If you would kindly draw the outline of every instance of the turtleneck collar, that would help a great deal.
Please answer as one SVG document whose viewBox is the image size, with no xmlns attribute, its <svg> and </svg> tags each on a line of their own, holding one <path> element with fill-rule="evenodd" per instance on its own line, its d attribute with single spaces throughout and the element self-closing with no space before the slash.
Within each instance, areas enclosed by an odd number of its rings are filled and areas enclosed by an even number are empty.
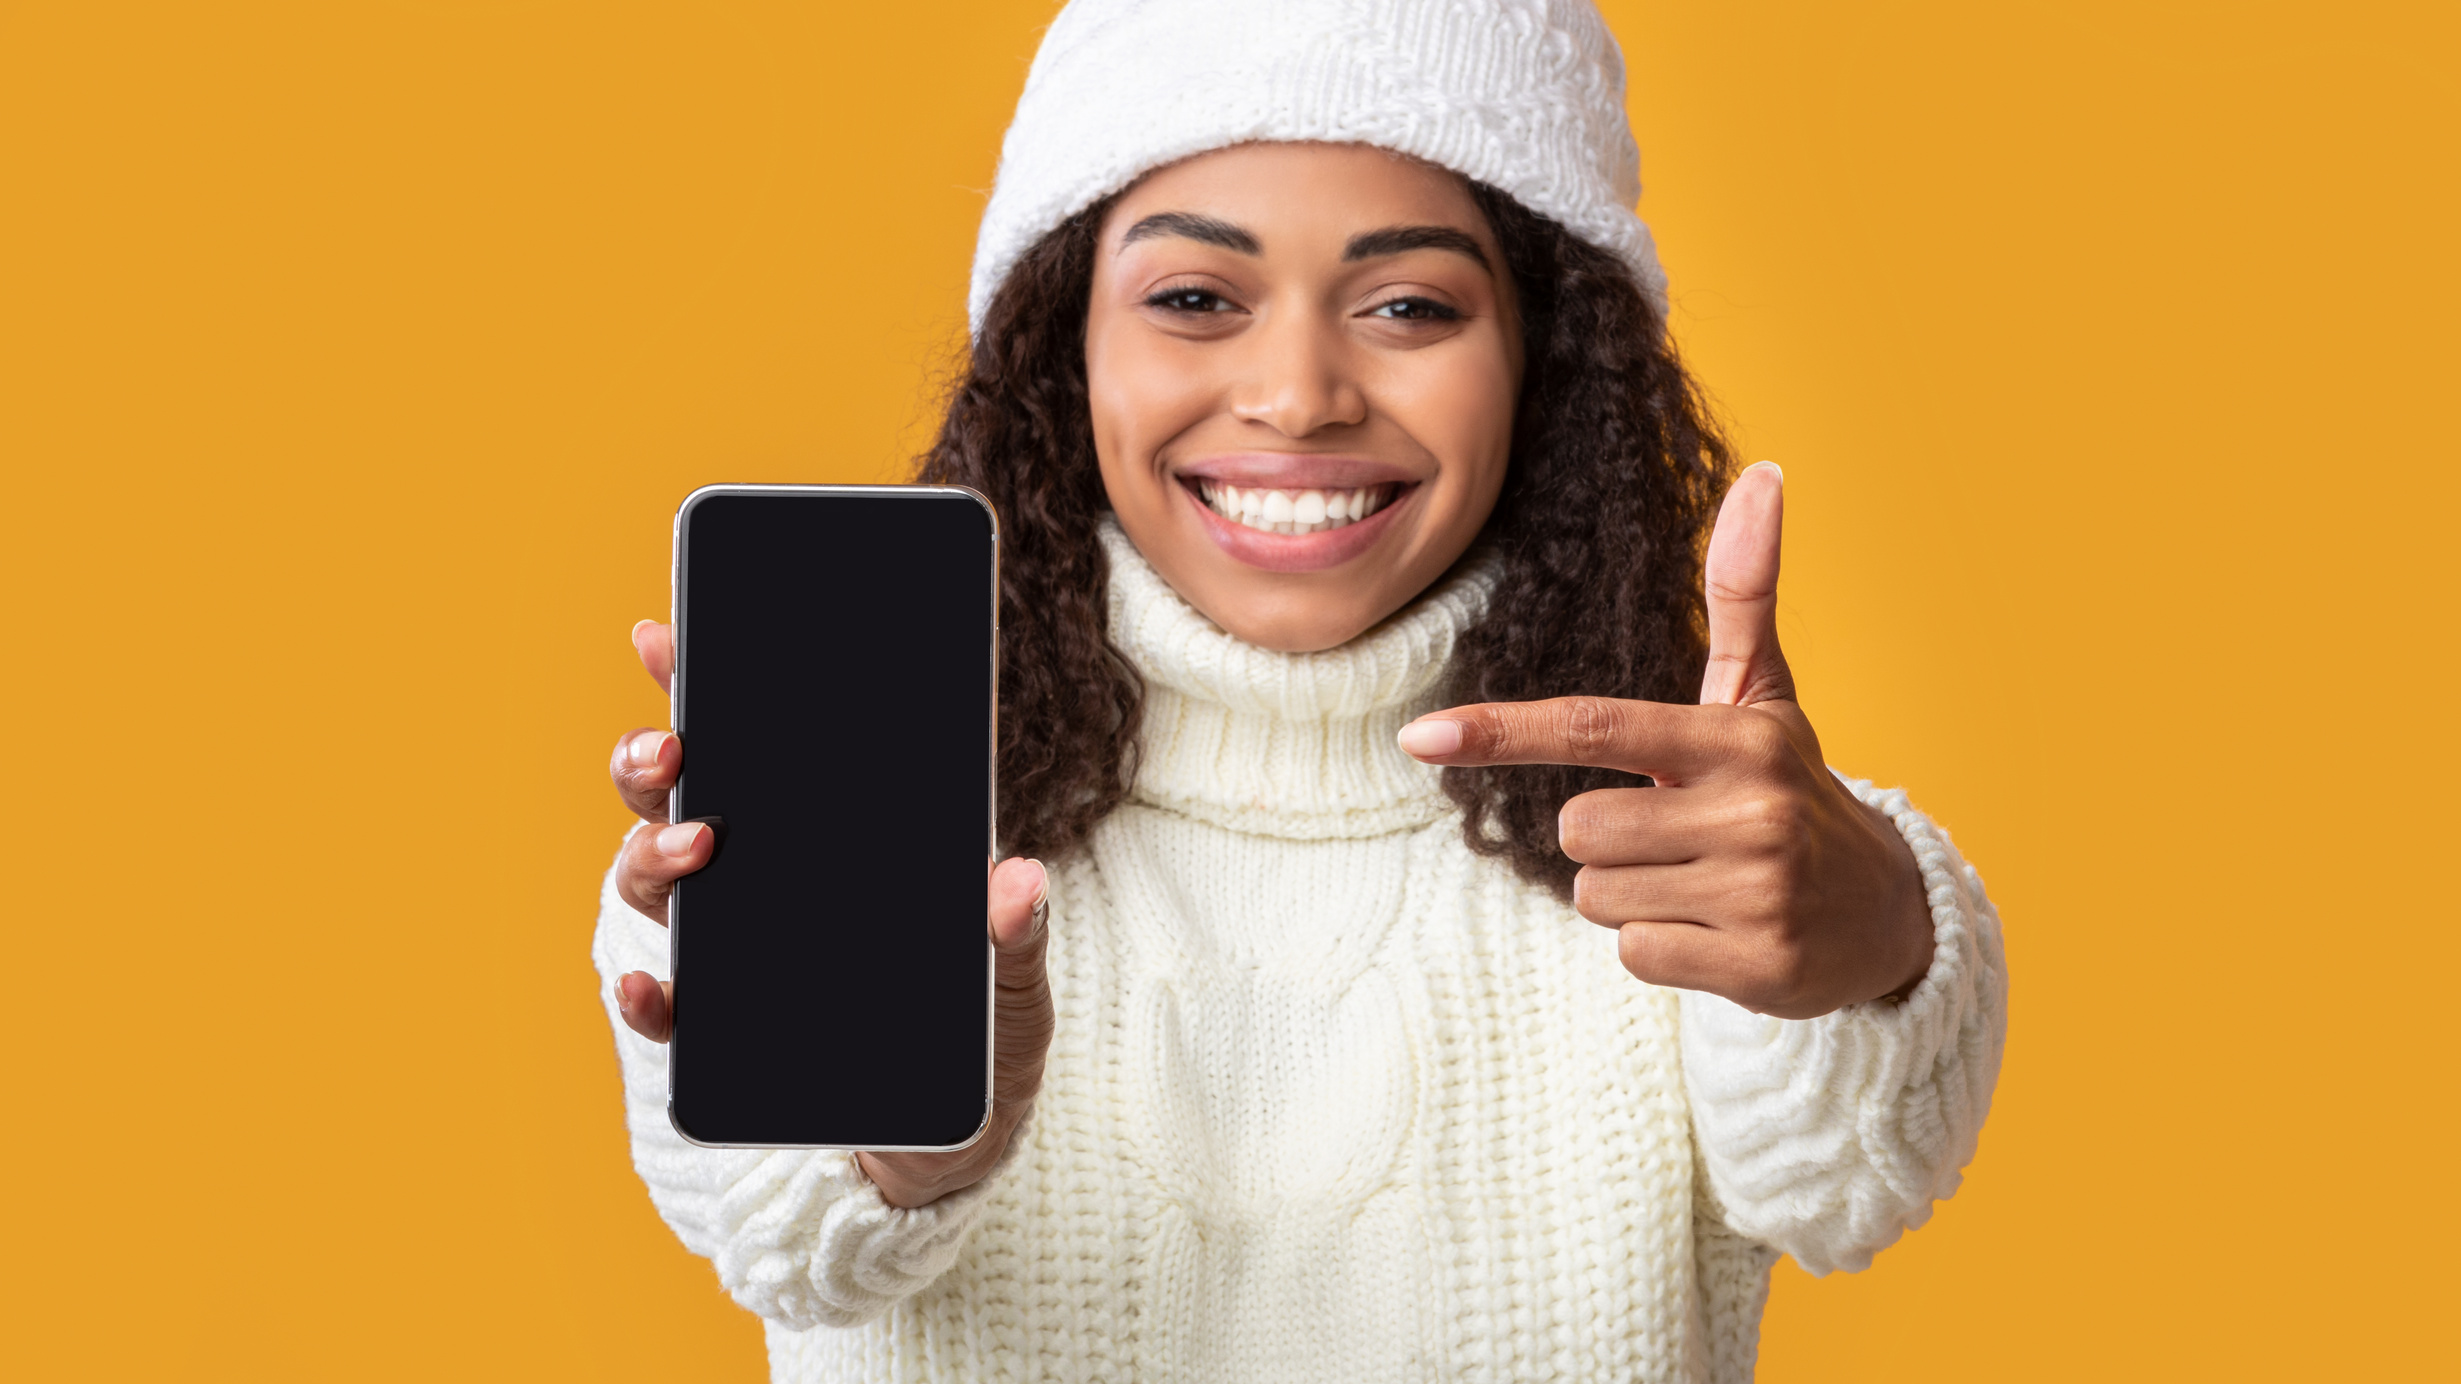
<svg viewBox="0 0 2461 1384">
<path fill-rule="evenodd" d="M 1146 682 L 1141 753 L 1132 799 L 1240 831 L 1299 839 L 1376 836 L 1425 824 L 1451 810 L 1438 785 L 1438 771 L 1409 759 L 1394 743 L 1399 726 L 1431 708 L 1458 638 L 1482 613 L 1494 579 L 1490 564 L 1469 563 L 1369 632 L 1338 648 L 1313 654 L 1278 653 L 1246 644 L 1208 621 L 1162 580 L 1112 520 L 1101 531 L 1110 562 L 1110 635 Z"/>
</svg>

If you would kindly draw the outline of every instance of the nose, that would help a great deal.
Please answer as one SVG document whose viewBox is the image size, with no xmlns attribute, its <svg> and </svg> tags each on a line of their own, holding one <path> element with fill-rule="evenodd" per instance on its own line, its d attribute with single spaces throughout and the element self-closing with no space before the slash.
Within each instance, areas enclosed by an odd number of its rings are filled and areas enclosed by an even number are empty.
<svg viewBox="0 0 2461 1384">
<path fill-rule="evenodd" d="M 1250 336 L 1251 356 L 1243 385 L 1232 395 L 1231 413 L 1241 421 L 1263 424 L 1290 438 L 1304 438 L 1325 429 L 1363 423 L 1368 411 L 1366 392 L 1354 376 L 1337 329 L 1295 313 Z"/>
</svg>

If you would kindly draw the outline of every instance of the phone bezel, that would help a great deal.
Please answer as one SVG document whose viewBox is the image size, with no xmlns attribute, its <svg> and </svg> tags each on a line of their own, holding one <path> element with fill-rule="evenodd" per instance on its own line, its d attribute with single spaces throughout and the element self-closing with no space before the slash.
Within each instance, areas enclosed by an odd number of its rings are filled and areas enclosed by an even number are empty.
<svg viewBox="0 0 2461 1384">
<path fill-rule="evenodd" d="M 968 486 L 914 485 L 716 483 L 695 488 L 677 507 L 673 521 L 670 550 L 670 627 L 674 632 L 675 661 L 669 687 L 670 723 L 679 737 L 684 735 L 684 526 L 692 508 L 705 499 L 721 496 L 834 496 L 885 500 L 963 496 L 980 505 L 990 522 L 992 550 L 990 590 L 990 700 L 985 757 L 986 895 L 989 868 L 999 860 L 997 833 L 997 750 L 998 742 L 1000 521 L 992 501 Z M 985 921 L 985 1037 L 982 1117 L 975 1131 L 962 1141 L 943 1145 L 879 1145 L 713 1142 L 696 1138 L 677 1120 L 674 1095 L 675 1063 L 669 1062 L 668 1120 L 678 1137 L 697 1147 L 717 1149 L 823 1149 L 884 1152 L 957 1152 L 973 1146 L 989 1131 L 995 1109 L 997 953 Z M 677 974 L 675 924 L 680 917 L 680 892 L 669 900 L 669 977 Z M 668 794 L 669 822 L 676 820 L 681 777 Z"/>
</svg>

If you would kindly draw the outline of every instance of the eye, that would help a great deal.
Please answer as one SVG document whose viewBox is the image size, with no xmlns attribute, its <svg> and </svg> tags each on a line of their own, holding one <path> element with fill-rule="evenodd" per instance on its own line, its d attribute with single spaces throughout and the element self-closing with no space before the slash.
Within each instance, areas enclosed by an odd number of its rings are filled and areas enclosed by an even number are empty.
<svg viewBox="0 0 2461 1384">
<path fill-rule="evenodd" d="M 1220 295 L 1208 289 L 1192 286 L 1165 287 L 1147 297 L 1145 305 L 1171 312 L 1195 315 L 1218 313 L 1231 310 L 1232 305 Z"/>
<path fill-rule="evenodd" d="M 1405 296 L 1378 305 L 1367 312 L 1368 316 L 1400 321 L 1458 321 L 1462 315 L 1456 308 L 1425 297 Z"/>
</svg>

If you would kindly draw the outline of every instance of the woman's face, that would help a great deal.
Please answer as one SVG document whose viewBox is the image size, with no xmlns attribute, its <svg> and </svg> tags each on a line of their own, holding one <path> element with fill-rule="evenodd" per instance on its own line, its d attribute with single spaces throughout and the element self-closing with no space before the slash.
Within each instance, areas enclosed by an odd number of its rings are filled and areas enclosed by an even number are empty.
<svg viewBox="0 0 2461 1384">
<path fill-rule="evenodd" d="M 1221 628 L 1249 643 L 1284 651 L 1326 650 L 1360 635 L 1419 594 L 1464 553 L 1493 509 L 1504 476 L 1523 359 L 1510 278 L 1489 225 L 1457 175 L 1397 155 L 1349 144 L 1256 144 L 1210 153 L 1156 171 L 1119 198 L 1102 226 L 1085 339 L 1093 430 L 1108 498 L 1129 538 L 1176 591 Z"/>
</svg>

